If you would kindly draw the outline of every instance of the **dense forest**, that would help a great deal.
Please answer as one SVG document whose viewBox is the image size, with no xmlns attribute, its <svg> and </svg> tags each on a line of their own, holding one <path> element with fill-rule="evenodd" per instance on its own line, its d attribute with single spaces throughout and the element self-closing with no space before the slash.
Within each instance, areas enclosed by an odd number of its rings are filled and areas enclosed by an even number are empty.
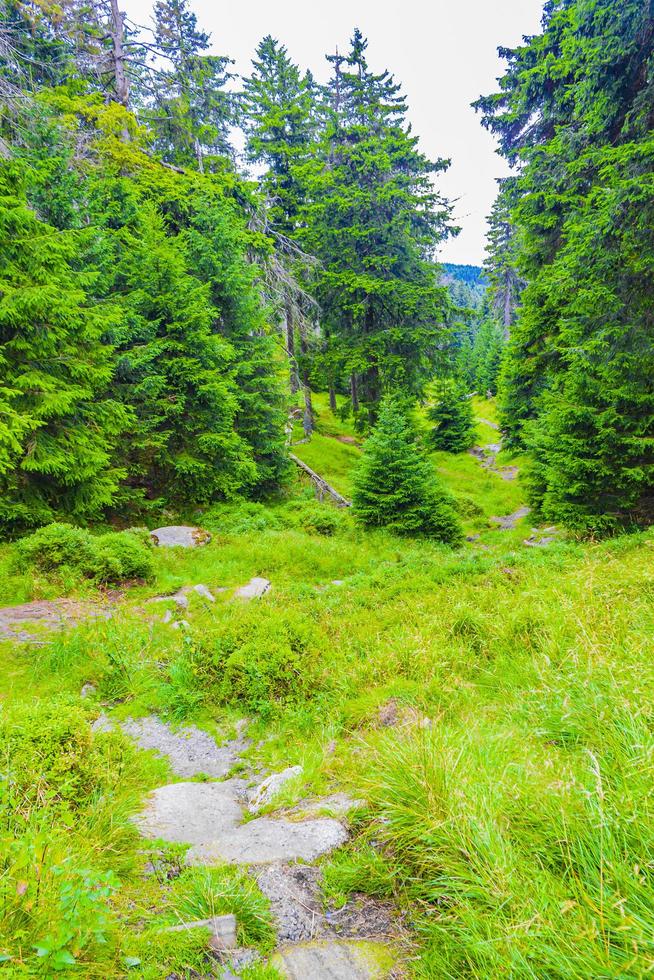
<svg viewBox="0 0 654 980">
<path fill-rule="evenodd" d="M 654 0 L 544 0 L 540 31 L 500 50 L 500 78 L 468 111 L 493 136 L 505 166 L 488 219 L 483 265 L 439 261 L 460 228 L 441 188 L 452 160 L 425 155 L 400 83 L 356 27 L 342 50 L 327 36 L 322 79 L 296 62 L 281 37 L 264 36 L 241 72 L 204 29 L 200 6 L 188 0 L 154 0 L 148 25 L 136 24 L 116 0 L 0 0 L 0 969 L 6 977 L 220 980 L 645 980 L 654 965 L 653 661 L 654 597 Z"/>
</svg>

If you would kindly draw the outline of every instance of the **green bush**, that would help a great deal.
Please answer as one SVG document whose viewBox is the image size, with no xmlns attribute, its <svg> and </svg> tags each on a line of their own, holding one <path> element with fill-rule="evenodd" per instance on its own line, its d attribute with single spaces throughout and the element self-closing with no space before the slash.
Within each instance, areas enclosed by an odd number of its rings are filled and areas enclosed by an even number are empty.
<svg viewBox="0 0 654 980">
<path fill-rule="evenodd" d="M 16 554 L 17 566 L 22 569 L 33 567 L 47 573 L 57 572 L 64 568 L 69 568 L 81 576 L 103 583 L 123 581 L 132 578 L 151 578 L 154 569 L 149 538 L 140 533 L 138 529 L 106 534 L 96 537 L 84 529 L 61 523 L 53 523 L 40 529 L 17 543 Z"/>
<path fill-rule="evenodd" d="M 154 564 L 149 544 L 144 544 L 137 534 L 125 530 L 125 532 L 105 534 L 95 540 L 93 560 L 91 564 L 94 579 L 101 582 L 116 582 L 131 579 L 150 579 L 154 572 Z"/>
<path fill-rule="evenodd" d="M 196 702 L 195 693 L 201 691 L 205 700 L 227 704 L 267 717 L 273 715 L 277 709 L 304 702 L 317 692 L 322 683 L 320 650 L 315 624 L 305 616 L 287 609 L 283 612 L 258 604 L 234 609 L 219 624 L 215 633 L 188 647 L 170 667 L 171 682 L 177 684 L 178 690 L 169 692 L 173 701 L 169 706 L 175 712 L 184 705 Z"/>
<path fill-rule="evenodd" d="M 291 521 L 298 527 L 308 532 L 324 536 L 333 536 L 347 525 L 347 518 L 345 513 L 328 503 L 322 503 L 314 498 L 310 500 L 305 500 L 293 506 L 291 513 Z"/>
<path fill-rule="evenodd" d="M 282 527 L 283 523 L 270 508 L 261 503 L 249 501 L 244 501 L 236 504 L 218 505 L 211 508 L 204 514 L 202 523 L 205 528 L 220 534 L 241 534 L 271 530 L 276 530 Z"/>
<path fill-rule="evenodd" d="M 132 750 L 119 735 L 108 733 L 99 738 L 92 732 L 87 711 L 70 700 L 58 698 L 47 702 L 19 702 L 0 712 L 0 749 L 2 753 L 4 778 L 0 806 L 17 817 L 33 807 L 64 808 L 76 809 L 87 805 L 118 782 L 125 758 Z"/>
<path fill-rule="evenodd" d="M 45 572 L 55 571 L 64 566 L 75 568 L 83 568 L 93 560 L 93 539 L 89 532 L 81 528 L 61 523 L 53 523 L 39 529 L 28 536 L 18 541 L 16 547 L 17 563 L 22 569 L 31 566 Z"/>
</svg>

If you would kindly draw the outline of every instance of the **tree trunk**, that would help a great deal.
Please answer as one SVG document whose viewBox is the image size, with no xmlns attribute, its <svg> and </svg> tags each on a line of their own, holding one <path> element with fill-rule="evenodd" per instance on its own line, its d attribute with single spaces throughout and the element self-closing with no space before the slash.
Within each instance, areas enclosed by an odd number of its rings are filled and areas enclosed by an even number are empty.
<svg viewBox="0 0 654 980">
<path fill-rule="evenodd" d="M 337 405 L 336 394 L 334 386 L 331 383 L 329 386 L 329 402 L 330 408 L 333 413 L 337 413 Z"/>
<path fill-rule="evenodd" d="M 359 409 L 358 384 L 356 374 L 353 372 L 350 379 L 350 385 L 352 408 L 354 413 L 358 413 Z"/>
<path fill-rule="evenodd" d="M 125 14 L 118 10 L 118 0 L 110 0 L 111 18 L 111 27 L 110 31 L 113 48 L 112 53 L 117 102 L 128 108 L 129 98 L 129 81 L 125 71 L 124 26 Z"/>
<path fill-rule="evenodd" d="M 309 382 L 309 373 L 307 363 L 308 346 L 304 332 L 300 330 L 300 348 L 302 356 L 302 366 L 301 379 L 304 396 L 303 426 L 305 437 L 310 438 L 314 428 L 314 417 L 311 392 Z"/>
<path fill-rule="evenodd" d="M 296 357 L 295 344 L 295 325 L 292 304 L 290 299 L 287 295 L 285 305 L 286 337 L 286 349 L 289 361 L 290 390 L 292 395 L 296 395 L 300 388 L 300 382 Z"/>
</svg>

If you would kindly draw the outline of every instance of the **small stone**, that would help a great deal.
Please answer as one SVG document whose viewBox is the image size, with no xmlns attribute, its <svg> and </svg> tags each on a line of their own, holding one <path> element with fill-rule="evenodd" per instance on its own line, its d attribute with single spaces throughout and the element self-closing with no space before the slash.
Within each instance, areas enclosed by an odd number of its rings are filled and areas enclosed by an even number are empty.
<svg viewBox="0 0 654 980">
<path fill-rule="evenodd" d="M 166 526 L 151 531 L 150 535 L 155 545 L 162 547 L 173 547 L 192 548 L 207 544 L 211 539 L 211 535 L 206 531 L 198 527 L 182 526 Z"/>
<path fill-rule="evenodd" d="M 169 608 L 165 613 L 162 619 L 162 623 L 166 624 L 170 623 L 173 617 L 172 611 Z"/>
<path fill-rule="evenodd" d="M 86 698 L 94 696 L 98 692 L 94 684 L 86 682 L 82 687 L 80 693 L 81 698 Z"/>
<path fill-rule="evenodd" d="M 215 603 L 215 598 L 207 586 L 202 584 L 198 584 L 193 587 L 193 591 L 211 603 Z"/>
<path fill-rule="evenodd" d="M 337 580 L 332 580 L 331 584 L 338 587 L 344 585 L 344 580 L 335 579 Z"/>
<path fill-rule="evenodd" d="M 390 699 L 389 701 L 381 705 L 378 710 L 378 718 L 379 724 L 383 727 L 393 727 L 398 723 L 399 717 L 398 705 L 396 699 Z"/>
<path fill-rule="evenodd" d="M 429 717 L 424 717 L 420 722 L 420 728 L 424 729 L 428 729 L 432 727 L 432 721 Z"/>
<path fill-rule="evenodd" d="M 172 624 L 172 628 L 177 629 L 183 628 L 184 629 L 190 629 L 190 623 L 186 620 L 178 620 Z"/>
<path fill-rule="evenodd" d="M 247 584 L 237 589 L 235 593 L 236 597 L 248 600 L 251 599 L 260 598 L 268 592 L 271 587 L 271 582 L 265 578 L 259 577 L 253 577 Z"/>
<path fill-rule="evenodd" d="M 303 770 L 301 766 L 292 766 L 279 773 L 272 774 L 260 784 L 252 794 L 248 808 L 250 813 L 256 813 L 269 803 L 278 793 L 285 784 L 294 778 L 301 775 Z"/>
<path fill-rule="evenodd" d="M 103 713 L 92 723 L 91 727 L 92 733 L 98 733 L 111 732 L 114 728 L 113 724 L 107 716 Z"/>
</svg>

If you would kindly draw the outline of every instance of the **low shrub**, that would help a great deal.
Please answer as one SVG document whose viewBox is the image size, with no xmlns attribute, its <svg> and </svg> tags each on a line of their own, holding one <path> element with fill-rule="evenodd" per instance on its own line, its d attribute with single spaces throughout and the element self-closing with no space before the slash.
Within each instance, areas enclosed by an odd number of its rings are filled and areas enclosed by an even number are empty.
<svg viewBox="0 0 654 980">
<path fill-rule="evenodd" d="M 218 534 L 242 534 L 280 529 L 284 524 L 273 510 L 261 503 L 250 501 L 243 501 L 233 504 L 218 505 L 209 509 L 203 516 L 202 522 L 204 527 Z"/>
<path fill-rule="evenodd" d="M 154 568 L 149 537 L 138 529 L 95 536 L 84 529 L 61 523 L 54 523 L 41 528 L 18 542 L 16 548 L 16 565 L 23 570 L 32 567 L 49 574 L 69 569 L 80 576 L 102 583 L 120 582 L 132 578 L 151 578 Z"/>
<path fill-rule="evenodd" d="M 314 498 L 300 501 L 290 509 L 290 520 L 297 527 L 310 533 L 326 536 L 332 536 L 347 527 L 347 514 L 328 503 L 322 503 Z"/>
<path fill-rule="evenodd" d="M 84 806 L 119 782 L 126 755 L 133 751 L 120 735 L 106 734 L 101 738 L 95 737 L 89 722 L 89 713 L 70 699 L 59 698 L 46 702 L 19 702 L 0 711 L 0 750 L 2 754 L 4 775 L 0 805 L 14 811 L 15 815 L 24 814 L 34 807 L 53 809 L 75 809 Z"/>
<path fill-rule="evenodd" d="M 313 697 L 323 685 L 320 650 L 315 623 L 302 614 L 287 609 L 283 611 L 258 604 L 233 609 L 221 620 L 213 634 L 187 643 L 179 658 L 172 662 L 169 669 L 171 690 L 166 691 L 169 709 L 181 717 L 185 706 L 197 707 L 198 691 L 205 701 L 217 702 L 268 717 L 287 706 L 301 704 Z"/>
</svg>

